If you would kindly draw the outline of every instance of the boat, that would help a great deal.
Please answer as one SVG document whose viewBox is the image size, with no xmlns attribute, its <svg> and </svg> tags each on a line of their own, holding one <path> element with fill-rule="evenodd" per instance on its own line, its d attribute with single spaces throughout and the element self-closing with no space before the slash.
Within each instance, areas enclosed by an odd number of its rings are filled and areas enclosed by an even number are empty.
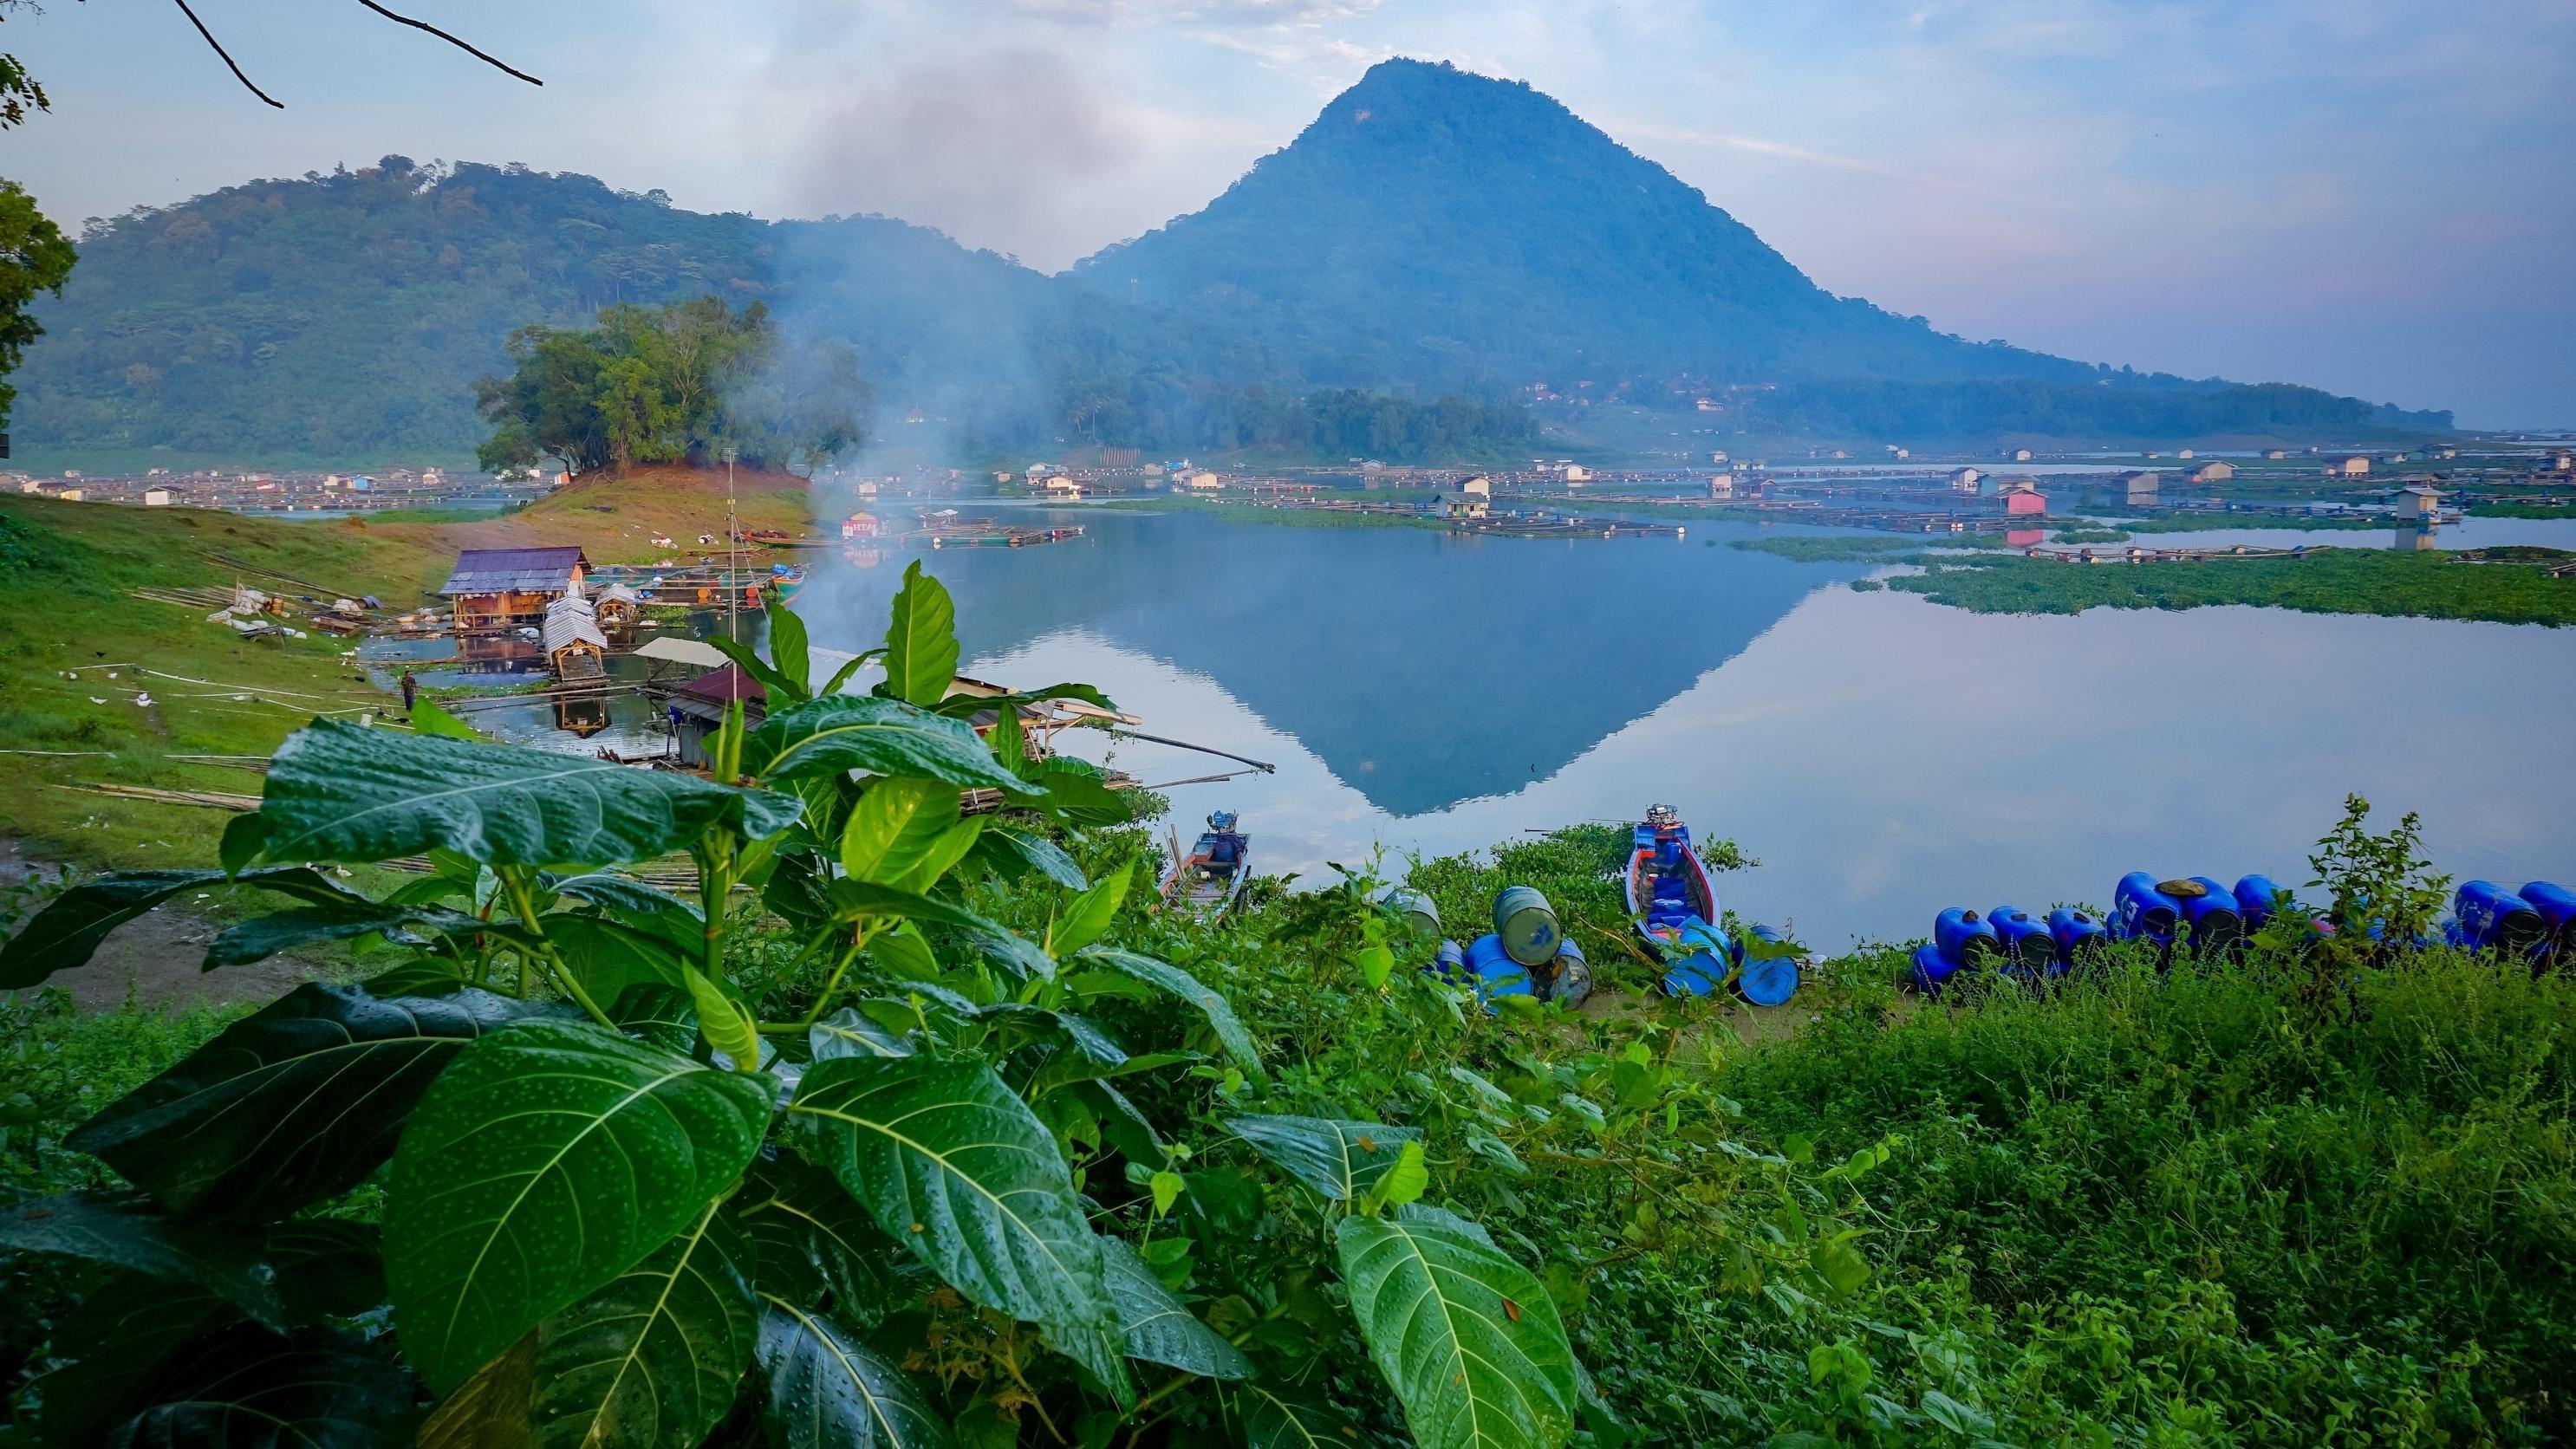
<svg viewBox="0 0 2576 1449">
<path fill-rule="evenodd" d="M 1174 839 L 1175 863 L 1162 884 L 1162 898 L 1166 908 L 1180 907 L 1205 916 L 1223 912 L 1240 897 L 1248 880 L 1248 837 L 1239 831 L 1236 812 L 1219 810 L 1206 817 L 1208 829 L 1199 836 L 1194 848 L 1184 857 Z"/>
<path fill-rule="evenodd" d="M 1705 866 L 1692 847 L 1688 828 L 1671 805 L 1651 805 L 1643 822 L 1634 827 L 1632 854 L 1626 876 L 1626 906 L 1636 928 L 1667 969 L 1662 978 L 1663 990 L 1674 996 L 1713 995 L 1731 975 L 1733 948 L 1720 928 L 1717 896 Z"/>
</svg>

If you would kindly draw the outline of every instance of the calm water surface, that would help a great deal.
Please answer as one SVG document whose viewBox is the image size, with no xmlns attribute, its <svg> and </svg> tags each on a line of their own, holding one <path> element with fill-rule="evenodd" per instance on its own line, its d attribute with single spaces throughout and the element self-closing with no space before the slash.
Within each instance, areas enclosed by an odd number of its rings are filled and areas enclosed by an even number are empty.
<svg viewBox="0 0 2576 1449">
<path fill-rule="evenodd" d="M 1466 849 L 1583 819 L 1631 819 L 1651 801 L 1674 802 L 1702 835 L 1731 835 L 1763 863 L 1722 883 L 1732 907 L 1821 943 L 1921 934 L 1941 905 L 2102 901 L 2120 873 L 2294 876 L 2351 791 L 2387 812 L 2421 811 L 2437 865 L 2459 876 L 2576 876 L 2576 771 L 2566 763 L 2576 689 L 2576 630 L 2231 608 L 2028 618 L 1972 615 L 1895 592 L 1851 592 L 1868 566 L 1799 564 L 1723 546 L 1754 527 L 1693 524 L 1686 540 L 1468 540 L 1416 529 L 1314 529 L 1080 509 L 1085 541 L 1034 549 L 939 551 L 926 562 L 957 594 L 968 673 L 1025 686 L 1061 679 L 1097 682 L 1150 730 L 1277 763 L 1277 773 L 1170 790 L 1184 823 L 1222 806 L 1242 812 L 1264 870 L 1320 870 L 1324 861 Z M 798 599 L 819 644 L 856 649 L 875 641 L 906 555 L 889 549 L 875 568 L 827 563 Z M 1152 784 L 1231 768 L 1209 757 L 1137 742 L 1091 743 Z M 2497 520 L 2450 545 L 2568 541 L 2568 523 Z M 2386 547 L 2380 533 L 2300 534 L 2301 539 Z"/>
<path fill-rule="evenodd" d="M 2568 720 L 2576 715 L 2576 629 L 2218 609 L 2032 617 L 1978 616 L 1891 591 L 1850 591 L 1874 566 L 1799 564 L 1723 545 L 1771 529 L 1693 523 L 1686 540 L 1467 540 L 1423 529 L 1310 529 L 1081 508 L 1084 541 L 1022 550 L 947 550 L 921 556 L 957 595 L 966 673 L 1025 687 L 1061 680 L 1096 682 L 1154 732 L 1276 763 L 1276 773 L 1169 790 L 1184 826 L 1217 807 L 1241 811 L 1261 869 L 1321 871 L 1325 862 L 1469 849 L 1580 820 L 1632 820 L 1649 802 L 1674 802 L 1702 836 L 1732 836 L 1763 863 L 1720 882 L 1729 906 L 1822 945 L 1923 934 L 1941 906 L 2102 902 L 2123 871 L 2304 879 L 2304 855 L 2355 791 L 2393 815 L 2421 811 L 2437 866 L 2459 877 L 2576 877 L 2576 769 L 2568 765 Z M 886 548 L 869 567 L 829 554 L 797 601 L 818 645 L 854 650 L 875 644 L 908 552 Z M 615 701 L 611 729 L 587 741 L 551 732 L 547 706 L 514 707 L 477 718 L 558 748 L 656 750 L 641 700 Z M 1159 784 L 1234 768 L 1208 755 L 1075 733 L 1082 750 Z M 2576 543 L 2576 523 L 2489 520 L 2443 544 Z M 2152 537 L 2147 543 L 2300 542 L 2385 548 L 2387 534 L 2246 532 Z"/>
</svg>

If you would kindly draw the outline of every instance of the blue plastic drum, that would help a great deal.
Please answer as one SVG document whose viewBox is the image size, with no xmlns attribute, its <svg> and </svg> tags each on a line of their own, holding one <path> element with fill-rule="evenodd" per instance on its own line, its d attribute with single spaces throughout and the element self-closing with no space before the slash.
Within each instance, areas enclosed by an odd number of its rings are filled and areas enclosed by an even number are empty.
<svg viewBox="0 0 2576 1449">
<path fill-rule="evenodd" d="M 1987 920 L 1994 930 L 2003 958 L 2003 967 L 2034 977 L 2058 974 L 2057 949 L 2049 928 L 2042 922 L 2016 907 L 2004 904 L 1989 912 Z"/>
<path fill-rule="evenodd" d="M 2115 889 L 2113 910 L 2107 926 L 2114 940 L 2147 942 L 2169 948 L 2182 918 L 2181 903 L 2162 889 L 2156 879 L 2144 872 L 2132 872 L 2120 879 Z"/>
<path fill-rule="evenodd" d="M 1796 992 L 1801 980 L 1799 963 L 1793 956 L 1782 956 L 1766 959 L 1752 958 L 1742 943 L 1734 953 L 1738 970 L 1734 983 L 1735 992 L 1749 1004 L 1760 1007 L 1776 1007 L 1786 1004 Z M 1780 945 L 1785 939 L 1770 927 L 1757 923 L 1745 927 L 1745 940 Z"/>
<path fill-rule="evenodd" d="M 2109 944 L 2109 935 L 2103 924 L 2087 913 L 2069 908 L 2059 908 L 2051 911 L 2046 919 L 2056 953 L 2059 971 L 2064 972 L 2090 964 Z"/>
<path fill-rule="evenodd" d="M 1731 973 L 1733 950 L 1723 931 L 1694 917 L 1682 926 L 1678 942 L 1664 946 L 1666 969 L 1661 982 L 1667 994 L 1675 996 L 1708 996 L 1720 989 Z"/>
</svg>

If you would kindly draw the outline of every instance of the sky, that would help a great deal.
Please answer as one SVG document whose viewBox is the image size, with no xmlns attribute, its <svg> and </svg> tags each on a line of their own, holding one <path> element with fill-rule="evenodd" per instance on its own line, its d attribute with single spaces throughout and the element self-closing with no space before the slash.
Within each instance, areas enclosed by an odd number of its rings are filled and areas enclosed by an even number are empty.
<svg viewBox="0 0 2576 1449">
<path fill-rule="evenodd" d="M 1049 270 L 1204 204 L 1377 60 L 1401 53 L 1529 82 L 1707 194 L 1826 286 L 1964 335 L 2143 369 L 2307 384 L 2413 407 L 2452 407 L 2463 426 L 2576 426 L 2576 7 L 2566 0 L 1915 0 L 1746 4 L 1648 0 L 742 0 L 408 0 L 408 8 L 545 80 L 534 89 L 346 0 L 196 0 L 195 10 L 280 111 L 238 86 L 176 7 L 149 0 L 43 0 L 43 14 L 11 14 L 0 38 L 52 92 L 54 111 L 0 137 L 0 168 L 66 224 L 234 184 L 402 155 L 579 171 L 692 208 L 788 217 L 871 212 L 901 217 Z"/>
</svg>

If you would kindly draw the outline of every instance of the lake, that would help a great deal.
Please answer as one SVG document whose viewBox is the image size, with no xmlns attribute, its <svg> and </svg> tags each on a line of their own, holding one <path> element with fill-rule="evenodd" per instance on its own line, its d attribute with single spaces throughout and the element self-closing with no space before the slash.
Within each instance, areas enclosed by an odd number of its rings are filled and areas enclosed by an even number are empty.
<svg viewBox="0 0 2576 1449">
<path fill-rule="evenodd" d="M 2371 798 L 2383 823 L 2420 811 L 2436 866 L 2458 877 L 2576 877 L 2576 772 L 2564 764 L 2576 699 L 2576 630 L 2233 608 L 2030 617 L 1979 616 L 1892 591 L 1851 591 L 1873 564 L 1801 564 L 1723 545 L 1780 529 L 1692 522 L 1686 539 L 1513 540 L 1403 528 L 1308 528 L 1078 507 L 1044 511 L 1087 527 L 1083 541 L 1034 548 L 946 550 L 920 555 L 957 596 L 966 673 L 1025 688 L 1066 679 L 1098 684 L 1150 731 L 1274 763 L 1277 773 L 1169 789 L 1182 831 L 1217 807 L 1239 811 L 1265 872 L 1468 849 L 1577 821 L 1634 819 L 1650 802 L 1674 803 L 1701 837 L 1733 836 L 1761 865 L 1720 881 L 1728 906 L 1822 946 L 1923 935 L 1940 907 L 2104 902 L 2124 871 L 2306 880 L 2305 855 L 2354 792 Z M 796 602 L 818 645 L 855 650 L 876 643 L 907 553 L 887 548 L 874 568 L 827 555 Z M 1091 737 L 1082 750 L 1158 784 L 1236 768 L 1204 753 Z M 2450 544 L 2567 541 L 2568 523 L 2490 520 Z M 621 700 L 613 740 L 644 749 L 642 705 Z M 2385 533 L 2297 534 L 2297 541 L 2384 548 Z M 543 706 L 503 712 L 542 728 Z M 2165 547 L 2220 536 L 2155 535 Z"/>
</svg>

